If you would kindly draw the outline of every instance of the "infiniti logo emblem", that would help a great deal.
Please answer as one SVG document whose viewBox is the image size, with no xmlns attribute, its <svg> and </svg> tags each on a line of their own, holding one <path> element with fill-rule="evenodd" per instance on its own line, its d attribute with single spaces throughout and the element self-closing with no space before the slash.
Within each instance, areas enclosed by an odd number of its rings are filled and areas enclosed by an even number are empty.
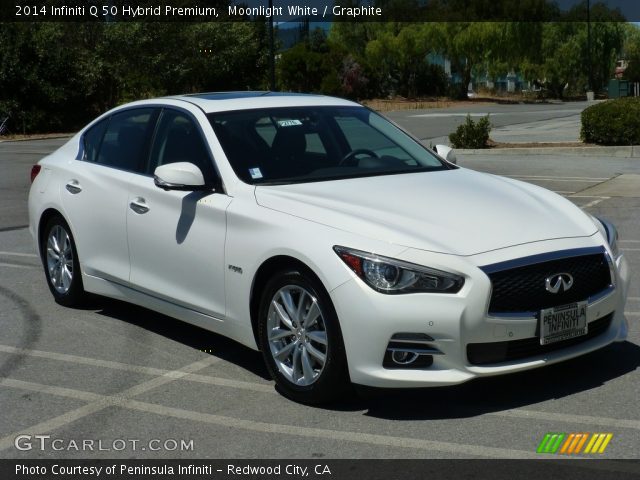
<svg viewBox="0 0 640 480">
<path fill-rule="evenodd" d="M 545 280 L 545 289 L 549 292 L 555 294 L 561 292 L 568 291 L 572 286 L 574 281 L 572 275 L 568 273 L 560 273 L 549 276 Z"/>
</svg>

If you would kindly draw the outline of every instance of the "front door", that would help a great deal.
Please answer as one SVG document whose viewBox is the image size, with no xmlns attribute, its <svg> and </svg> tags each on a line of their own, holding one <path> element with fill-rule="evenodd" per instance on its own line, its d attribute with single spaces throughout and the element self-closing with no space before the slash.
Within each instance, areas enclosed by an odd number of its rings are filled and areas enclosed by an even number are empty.
<svg viewBox="0 0 640 480">
<path fill-rule="evenodd" d="M 156 131 L 147 168 L 148 175 L 133 179 L 128 200 L 127 223 L 131 268 L 130 280 L 133 287 L 184 307 L 222 319 L 225 313 L 224 268 L 224 253 L 226 230 L 226 209 L 232 200 L 222 192 L 199 192 L 165 191 L 155 185 L 152 174 L 157 166 L 177 162 L 191 162 L 201 169 L 206 180 L 211 180 L 215 174 L 212 160 L 196 121 L 188 112 L 172 108 L 167 108 L 162 111 Z"/>
</svg>

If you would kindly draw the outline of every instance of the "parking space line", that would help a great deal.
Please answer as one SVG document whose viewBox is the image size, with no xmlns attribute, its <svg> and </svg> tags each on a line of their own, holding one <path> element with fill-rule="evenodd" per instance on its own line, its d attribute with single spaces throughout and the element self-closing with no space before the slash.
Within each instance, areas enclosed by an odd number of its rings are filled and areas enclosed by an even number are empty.
<svg viewBox="0 0 640 480">
<path fill-rule="evenodd" d="M 56 429 L 111 406 L 117 405 L 121 402 L 125 402 L 128 397 L 135 396 L 176 380 L 181 376 L 184 376 L 207 367 L 216 361 L 216 357 L 209 357 L 188 365 L 178 370 L 169 372 L 161 376 L 133 386 L 113 396 L 97 395 L 91 403 L 75 409 L 53 418 L 19 431 L 0 438 L 0 451 L 11 447 L 17 435 L 22 434 L 40 434 Z M 63 396 L 76 395 L 78 400 L 86 400 L 89 392 L 85 392 L 59 387 L 54 387 L 28 382 L 22 382 L 24 388 L 28 383 L 42 393 L 50 393 L 55 395 L 59 393 Z M 15 380 L 9 379 L 1 379 L 0 386 L 4 386 L 18 388 Z"/>
<path fill-rule="evenodd" d="M 611 198 L 609 197 L 598 196 L 590 195 L 571 195 L 571 198 Z"/>
<path fill-rule="evenodd" d="M 622 239 L 618 240 L 618 243 L 640 243 L 640 240 L 627 240 Z"/>
<path fill-rule="evenodd" d="M 601 180 L 588 180 L 584 179 L 582 180 L 566 178 L 567 177 L 552 177 L 546 178 L 523 176 L 514 176 L 511 178 L 528 181 L 529 180 L 545 181 L 562 182 L 585 183 L 592 183 L 597 184 L 607 180 L 609 179 Z"/>
<path fill-rule="evenodd" d="M 41 267 L 34 265 L 10 264 L 12 263 L 10 263 L 0 262 L 0 267 L 16 268 L 25 269 L 40 269 Z"/>
<path fill-rule="evenodd" d="M 134 400 L 129 398 L 121 398 L 102 396 L 104 402 L 110 402 L 109 406 L 115 406 L 132 410 L 202 423 L 268 434 L 278 434 L 336 441 L 343 441 L 396 448 L 413 449 L 428 452 L 436 451 L 448 454 L 471 455 L 483 457 L 516 459 L 531 458 L 541 459 L 540 455 L 528 450 L 521 450 L 437 441 L 416 438 L 327 429 L 261 422 L 176 408 Z M 585 468 L 600 470 L 626 472 L 638 472 L 636 468 L 621 462 L 608 461 L 595 464 L 588 462 L 579 465 Z M 27 382 L 20 382 L 20 387 L 17 383 L 13 387 L 34 391 L 44 391 L 48 386 Z M 59 395 L 69 398 L 75 398 L 86 393 L 76 390 L 64 389 Z"/>
<path fill-rule="evenodd" d="M 0 251 L 0 255 L 5 256 L 10 256 L 29 257 L 33 257 L 37 258 L 39 256 L 38 255 L 31 253 L 12 252 L 4 251 Z"/>
<path fill-rule="evenodd" d="M 290 435 L 337 441 L 345 441 L 391 447 L 478 456 L 494 458 L 539 458 L 534 451 L 507 449 L 477 445 L 455 443 L 350 431 L 333 430 L 262 422 L 187 410 L 139 401 L 129 398 L 130 395 L 115 396 L 99 395 L 97 401 L 38 425 L 0 439 L 0 450 L 11 447 L 17 434 L 34 434 L 47 432 L 102 409 L 111 406 L 117 407 L 202 423 L 262 433 Z M 88 392 L 70 389 L 61 389 L 36 383 L 8 379 L 0 381 L 0 386 L 52 394 L 63 397 L 85 400 Z"/>
<path fill-rule="evenodd" d="M 599 197 L 601 198 L 592 201 L 582 206 L 581 208 L 589 208 L 594 206 L 606 200 L 608 200 L 611 198 L 609 197 Z"/>
<path fill-rule="evenodd" d="M 628 251 L 640 251 L 640 248 L 624 248 L 620 247 L 620 250 L 623 251 L 627 252 Z"/>
<path fill-rule="evenodd" d="M 108 368 L 111 369 L 147 374 L 155 376 L 163 375 L 169 373 L 169 370 L 158 369 L 158 368 L 130 365 L 118 362 L 97 359 L 53 352 L 35 350 L 23 349 L 5 345 L 0 345 L 0 352 L 31 356 L 85 365 Z"/>
<path fill-rule="evenodd" d="M 537 418 L 543 416 L 550 418 L 555 416 L 557 420 L 592 425 L 592 424 L 613 427 L 622 427 L 640 430 L 640 420 L 623 420 L 605 417 L 597 417 L 582 415 L 570 415 L 541 412 L 518 409 L 501 412 L 493 412 L 488 415 L 529 418 Z M 253 382 L 243 382 L 185 372 L 183 370 L 167 371 L 157 379 L 185 380 L 225 387 L 246 389 L 266 393 L 276 393 L 271 383 L 267 385 Z M 0 344 L 0 351 L 12 350 L 16 353 L 39 356 L 56 360 L 71 361 L 68 357 L 80 359 L 84 363 L 110 368 L 133 367 L 138 371 L 136 367 L 118 363 L 49 352 L 34 351 L 12 348 Z M 76 390 L 60 387 L 55 387 L 16 380 L 6 379 L 0 381 L 0 386 L 5 386 L 17 388 L 25 388 L 30 385 L 37 385 L 37 392 L 48 393 L 59 396 L 71 396 L 71 398 L 86 399 L 77 397 Z M 624 311 L 628 315 L 640 315 L 640 312 Z M 213 358 L 208 365 L 215 364 L 217 359 Z M 90 395 L 103 397 L 97 394 L 90 393 Z M 162 371 L 161 369 L 148 369 Z M 146 370 L 148 367 L 140 367 Z"/>
<path fill-rule="evenodd" d="M 13 446 L 16 436 L 23 434 L 38 435 L 45 434 L 51 431 L 64 426 L 74 421 L 102 410 L 108 406 L 102 399 L 85 405 L 83 407 L 77 408 L 66 413 L 40 423 L 31 427 L 10 434 L 0 438 L 0 451 L 5 450 Z M 55 394 L 53 390 L 47 393 Z"/>
<path fill-rule="evenodd" d="M 156 376 L 161 375 L 173 376 L 177 379 L 212 385 L 227 387 L 258 392 L 274 392 L 273 385 L 271 382 L 263 384 L 229 379 L 191 373 L 187 375 L 178 375 L 175 371 L 171 371 L 157 368 L 133 365 L 117 362 L 54 352 L 36 350 L 22 349 L 6 345 L 0 345 L 0 352 L 23 355 L 42 358 L 70 363 L 99 367 L 145 374 Z M 223 361 L 217 357 L 211 357 L 215 360 L 210 364 L 214 364 Z"/>
<path fill-rule="evenodd" d="M 362 443 L 385 446 L 500 458 L 537 458 L 535 452 L 498 448 L 375 434 L 268 423 L 192 411 L 134 400 L 131 397 L 172 381 L 171 377 L 162 376 L 132 387 L 121 394 L 111 396 L 11 379 L 0 380 L 0 386 L 31 391 L 80 400 L 93 400 L 89 404 L 29 428 L 0 439 L 0 450 L 11 447 L 17 434 L 36 434 L 50 431 L 105 408 L 112 406 L 170 417 L 264 433 L 272 433 Z M 570 423 L 640 430 L 640 421 L 632 420 L 525 410 L 518 409 L 491 413 L 487 415 Z M 188 371 L 203 368 L 202 361 L 184 368 L 181 372 L 186 376 Z"/>
<path fill-rule="evenodd" d="M 489 415 L 516 418 L 520 418 L 545 421 L 554 421 L 566 423 L 571 423 L 600 426 L 610 428 L 620 428 L 640 430 L 640 420 L 624 419 L 618 419 L 606 417 L 601 417 L 585 415 L 580 415 L 520 409 L 515 409 L 489 413 Z"/>
<path fill-rule="evenodd" d="M 56 386 L 40 384 L 32 382 L 8 378 L 2 378 L 0 381 L 0 386 L 32 391 L 34 392 L 47 394 L 89 402 L 95 402 L 100 400 L 105 396 L 103 395 L 90 392 L 71 389 Z"/>
<path fill-rule="evenodd" d="M 598 181 L 602 182 L 610 179 L 612 177 L 581 177 L 569 176 L 561 177 L 545 175 L 501 175 L 503 176 L 513 178 L 533 178 L 543 180 L 548 179 L 552 180 L 561 178 L 562 179 L 573 180 L 577 181 L 584 180 L 594 181 Z"/>
<path fill-rule="evenodd" d="M 389 447 L 419 450 L 433 452 L 433 451 L 495 458 L 539 458 L 536 454 L 529 451 L 436 441 L 407 437 L 401 437 L 352 431 L 334 430 L 300 426 L 269 423 L 211 414 L 191 411 L 132 400 L 128 400 L 123 406 L 129 409 L 198 422 L 263 433 L 289 435 L 336 441 L 344 441 Z"/>
</svg>

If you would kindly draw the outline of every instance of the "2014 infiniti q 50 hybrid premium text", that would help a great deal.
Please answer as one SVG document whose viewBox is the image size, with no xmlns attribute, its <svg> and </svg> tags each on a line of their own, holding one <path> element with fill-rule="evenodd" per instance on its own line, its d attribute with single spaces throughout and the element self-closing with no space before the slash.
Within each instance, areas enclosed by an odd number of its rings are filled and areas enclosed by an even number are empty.
<svg viewBox="0 0 640 480">
<path fill-rule="evenodd" d="M 478 377 L 521 371 L 573 358 L 627 337 L 628 324 L 623 314 L 630 276 L 626 260 L 616 247 L 617 231 L 609 222 L 588 215 L 563 197 L 534 185 L 458 167 L 450 150 L 438 146 L 442 158 L 380 115 L 354 102 L 322 96 L 252 92 L 229 92 L 178 96 L 130 103 L 107 112 L 33 167 L 29 203 L 30 229 L 42 260 L 49 287 L 57 303 L 74 307 L 89 292 L 132 302 L 221 334 L 260 351 L 282 394 L 301 402 L 316 403 L 340 397 L 351 383 L 380 387 L 450 386 Z"/>
</svg>

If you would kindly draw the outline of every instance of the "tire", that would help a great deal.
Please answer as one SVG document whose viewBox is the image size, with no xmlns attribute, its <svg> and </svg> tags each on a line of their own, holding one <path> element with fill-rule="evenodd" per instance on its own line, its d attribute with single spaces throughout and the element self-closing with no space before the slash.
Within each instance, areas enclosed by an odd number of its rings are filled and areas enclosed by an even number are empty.
<svg viewBox="0 0 640 480">
<path fill-rule="evenodd" d="M 274 380 L 279 391 L 285 396 L 297 402 L 308 404 L 320 404 L 336 400 L 346 395 L 350 386 L 346 357 L 337 315 L 327 292 L 314 276 L 300 269 L 292 269 L 277 273 L 267 282 L 261 298 L 258 321 L 260 347 L 268 370 Z"/>
<path fill-rule="evenodd" d="M 63 218 L 59 216 L 53 216 L 46 224 L 42 233 L 40 245 L 42 261 L 48 286 L 56 302 L 66 307 L 78 307 L 83 305 L 87 296 L 83 287 L 80 265 L 74 240 L 70 228 Z"/>
</svg>

